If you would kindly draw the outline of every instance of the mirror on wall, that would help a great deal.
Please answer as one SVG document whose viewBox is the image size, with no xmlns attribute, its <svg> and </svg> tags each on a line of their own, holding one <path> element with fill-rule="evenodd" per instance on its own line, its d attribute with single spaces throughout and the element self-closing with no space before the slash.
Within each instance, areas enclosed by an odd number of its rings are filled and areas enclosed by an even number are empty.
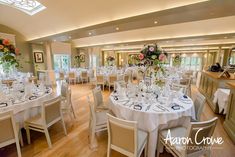
<svg viewBox="0 0 235 157">
<path fill-rule="evenodd" d="M 235 67 L 235 47 L 232 47 L 230 50 L 229 54 L 228 65 L 234 67 Z"/>
</svg>

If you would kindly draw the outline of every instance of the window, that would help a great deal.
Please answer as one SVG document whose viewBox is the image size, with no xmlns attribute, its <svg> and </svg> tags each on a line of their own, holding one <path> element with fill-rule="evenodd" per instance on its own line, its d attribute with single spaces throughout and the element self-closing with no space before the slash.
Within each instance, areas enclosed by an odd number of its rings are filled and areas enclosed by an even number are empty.
<svg viewBox="0 0 235 157">
<path fill-rule="evenodd" d="M 192 70 L 200 70 L 201 68 L 201 57 L 193 57 L 195 56 L 190 57 L 186 56 L 188 57 L 182 57 L 181 63 L 181 67 L 184 67 L 185 69 Z"/>
<path fill-rule="evenodd" d="M 55 55 L 54 56 L 54 70 L 58 72 L 58 71 L 62 70 L 65 71 L 69 71 L 70 67 L 70 55 L 65 55 L 57 54 Z"/>
</svg>

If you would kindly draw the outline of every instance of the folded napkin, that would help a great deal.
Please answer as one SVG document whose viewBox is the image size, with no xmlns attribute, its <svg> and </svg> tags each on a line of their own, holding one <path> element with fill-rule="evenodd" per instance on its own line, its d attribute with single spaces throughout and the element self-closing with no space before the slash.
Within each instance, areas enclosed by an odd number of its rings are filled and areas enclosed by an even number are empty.
<svg viewBox="0 0 235 157">
<path fill-rule="evenodd" d="M 30 95 L 29 100 L 33 100 L 37 98 L 37 96 L 31 96 Z"/>
<path fill-rule="evenodd" d="M 2 103 L 4 102 L 0 103 L 0 107 L 5 107 L 9 105 L 6 103 Z"/>
<path fill-rule="evenodd" d="M 133 109 L 134 108 L 136 110 L 142 110 L 142 106 L 138 105 L 134 105 Z"/>
</svg>

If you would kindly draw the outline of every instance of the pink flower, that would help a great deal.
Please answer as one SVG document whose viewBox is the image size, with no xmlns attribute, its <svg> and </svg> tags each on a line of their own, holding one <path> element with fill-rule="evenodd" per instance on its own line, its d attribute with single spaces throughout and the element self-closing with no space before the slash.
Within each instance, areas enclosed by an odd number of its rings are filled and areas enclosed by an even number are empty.
<svg viewBox="0 0 235 157">
<path fill-rule="evenodd" d="M 142 60 L 144 59 L 144 54 L 140 53 L 139 55 L 139 59 Z"/>
<path fill-rule="evenodd" d="M 2 45 L 0 45 L 0 50 L 4 48 L 4 46 Z"/>
<path fill-rule="evenodd" d="M 162 53 L 162 54 L 159 55 L 159 60 L 161 61 L 165 61 L 166 59 L 166 55 Z"/>
<path fill-rule="evenodd" d="M 4 39 L 2 42 L 3 44 L 7 46 L 10 45 L 10 40 L 8 39 Z"/>
<path fill-rule="evenodd" d="M 149 47 L 149 51 L 153 52 L 154 51 L 154 47 Z"/>
<path fill-rule="evenodd" d="M 15 48 L 15 53 L 16 55 L 20 55 L 19 50 L 18 48 Z"/>
</svg>

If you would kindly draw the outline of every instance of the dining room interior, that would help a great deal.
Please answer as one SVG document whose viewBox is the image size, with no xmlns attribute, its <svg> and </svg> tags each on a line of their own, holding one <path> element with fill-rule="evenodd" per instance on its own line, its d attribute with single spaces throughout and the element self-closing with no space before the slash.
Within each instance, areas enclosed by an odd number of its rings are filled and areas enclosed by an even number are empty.
<svg viewBox="0 0 235 157">
<path fill-rule="evenodd" d="M 126 157 L 235 157 L 235 152 L 235 8 L 235 0 L 98 0 L 59 0 L 0 0 L 0 157 Z"/>
</svg>

